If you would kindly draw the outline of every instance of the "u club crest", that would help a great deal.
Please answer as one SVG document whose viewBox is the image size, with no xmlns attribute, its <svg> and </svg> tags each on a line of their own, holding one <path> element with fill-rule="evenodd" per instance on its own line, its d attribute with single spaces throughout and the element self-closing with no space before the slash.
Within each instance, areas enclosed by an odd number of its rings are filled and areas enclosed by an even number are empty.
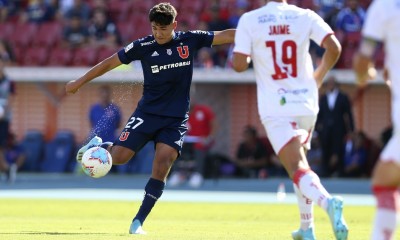
<svg viewBox="0 0 400 240">
<path fill-rule="evenodd" d="M 177 47 L 177 52 L 178 50 L 179 56 L 183 59 L 184 59 L 188 58 L 189 54 L 189 51 L 188 46 L 184 45 L 186 46 L 181 46 Z"/>
</svg>

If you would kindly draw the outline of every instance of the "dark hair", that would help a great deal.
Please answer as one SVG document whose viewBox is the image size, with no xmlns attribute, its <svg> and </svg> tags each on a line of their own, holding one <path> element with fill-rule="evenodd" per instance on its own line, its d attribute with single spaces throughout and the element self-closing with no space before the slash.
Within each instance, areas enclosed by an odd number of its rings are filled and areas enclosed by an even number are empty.
<svg viewBox="0 0 400 240">
<path fill-rule="evenodd" d="M 163 26 L 171 24 L 175 19 L 177 15 L 177 12 L 175 8 L 169 3 L 160 3 L 151 8 L 151 9 L 149 13 L 149 18 L 150 22 L 154 22 L 158 24 Z"/>
</svg>

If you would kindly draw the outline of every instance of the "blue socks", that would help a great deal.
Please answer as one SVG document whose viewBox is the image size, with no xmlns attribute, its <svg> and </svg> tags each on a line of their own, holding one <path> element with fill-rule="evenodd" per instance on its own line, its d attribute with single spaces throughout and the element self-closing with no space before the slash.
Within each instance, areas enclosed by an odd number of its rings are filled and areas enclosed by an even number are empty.
<svg viewBox="0 0 400 240">
<path fill-rule="evenodd" d="M 163 181 L 157 180 L 152 178 L 151 177 L 145 187 L 145 195 L 139 210 L 137 214 L 133 220 L 139 220 L 142 225 L 154 206 L 156 202 L 161 196 L 163 192 L 165 184 Z"/>
</svg>

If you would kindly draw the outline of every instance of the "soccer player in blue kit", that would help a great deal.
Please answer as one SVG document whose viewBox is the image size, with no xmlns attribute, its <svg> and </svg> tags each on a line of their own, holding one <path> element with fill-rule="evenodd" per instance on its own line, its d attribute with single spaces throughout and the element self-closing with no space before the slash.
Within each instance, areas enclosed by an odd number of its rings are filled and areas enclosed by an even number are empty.
<svg viewBox="0 0 400 240">
<path fill-rule="evenodd" d="M 201 31 L 175 32 L 177 25 L 176 17 L 177 13 L 175 8 L 169 3 L 161 3 L 156 5 L 150 10 L 149 15 L 152 31 L 152 35 L 136 40 L 108 58 L 100 62 L 79 78 L 66 83 L 66 93 L 75 93 L 86 83 L 122 64 L 128 64 L 135 60 L 141 60 L 144 76 L 143 95 L 135 111 L 129 119 L 119 138 L 112 143 L 102 143 L 101 138 L 95 137 L 79 150 L 77 156 L 77 162 L 81 161 L 84 152 L 89 148 L 100 145 L 111 153 L 114 165 L 125 164 L 149 141 L 155 141 L 155 154 L 151 177 L 145 187 L 145 194 L 142 204 L 129 229 L 130 234 L 144 234 L 142 227 L 143 223 L 158 199 L 160 198 L 164 189 L 166 178 L 173 163 L 180 154 L 183 142 L 183 138 L 187 130 L 186 123 L 188 119 L 189 103 L 190 99 L 189 94 L 193 71 L 193 57 L 196 51 L 203 47 L 210 47 L 214 45 L 226 44 L 234 42 L 235 29 L 230 29 L 219 31 Z"/>
</svg>

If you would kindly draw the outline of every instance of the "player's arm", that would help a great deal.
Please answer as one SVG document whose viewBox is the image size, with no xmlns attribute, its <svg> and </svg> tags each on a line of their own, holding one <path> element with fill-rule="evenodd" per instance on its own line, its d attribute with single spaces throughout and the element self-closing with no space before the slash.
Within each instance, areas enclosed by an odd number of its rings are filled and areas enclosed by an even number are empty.
<svg viewBox="0 0 400 240">
<path fill-rule="evenodd" d="M 321 62 L 314 72 L 314 78 L 317 82 L 319 88 L 322 84 L 323 80 L 330 69 L 334 68 L 333 67 L 336 63 L 340 56 L 341 52 L 341 45 L 337 38 L 332 34 L 329 34 L 323 41 L 321 45 L 325 50 L 324 54 L 323 54 Z"/>
<path fill-rule="evenodd" d="M 67 83 L 65 88 L 67 93 L 74 93 L 78 91 L 80 87 L 81 87 L 86 83 L 102 75 L 118 66 L 122 64 L 119 58 L 117 53 L 116 53 L 102 61 L 93 67 L 81 77 L 75 80 L 73 80 Z"/>
<path fill-rule="evenodd" d="M 248 55 L 236 52 L 233 53 L 232 62 L 232 66 L 234 70 L 238 72 L 242 72 L 248 69 L 250 61 L 250 57 Z"/>
<path fill-rule="evenodd" d="M 234 41 L 236 29 L 228 29 L 227 30 L 219 31 L 214 31 L 214 38 L 212 44 L 213 45 L 217 45 L 233 43 Z"/>
<path fill-rule="evenodd" d="M 366 38 L 364 37 L 360 45 L 358 52 L 354 55 L 353 60 L 353 69 L 356 75 L 357 82 L 361 87 L 365 86 L 368 80 L 373 80 L 376 76 L 376 70 L 374 66 L 374 63 L 372 59 L 376 51 L 379 42 L 370 38 Z M 385 77 L 388 78 L 388 76 Z"/>
</svg>

